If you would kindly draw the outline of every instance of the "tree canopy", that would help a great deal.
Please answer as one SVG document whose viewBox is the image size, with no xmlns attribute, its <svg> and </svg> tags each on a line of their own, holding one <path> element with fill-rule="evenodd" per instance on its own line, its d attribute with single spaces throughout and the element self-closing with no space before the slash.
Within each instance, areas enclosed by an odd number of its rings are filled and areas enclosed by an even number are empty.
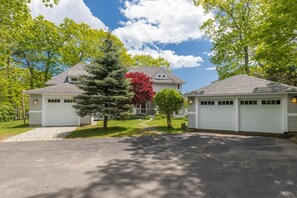
<svg viewBox="0 0 297 198">
<path fill-rule="evenodd" d="M 118 49 L 121 64 L 126 67 L 137 66 L 144 66 L 130 55 L 122 42 L 115 36 L 101 29 L 92 29 L 89 25 L 82 23 L 77 23 L 71 19 L 65 18 L 61 24 L 57 25 L 47 20 L 42 15 L 32 19 L 28 5 L 31 0 L 2 0 L 0 6 L 0 37 L 1 41 L 0 46 L 0 88 L 1 86 L 0 106 L 9 106 L 17 115 L 20 108 L 21 94 L 21 90 L 26 90 L 36 88 L 44 87 L 47 80 L 80 62 L 91 62 L 100 58 L 104 53 L 101 48 L 108 35 Z M 42 0 L 45 6 L 51 7 L 58 3 L 60 0 Z M 152 61 L 158 61 L 148 55 L 147 59 L 151 62 L 145 62 L 150 66 Z M 16 115 L 12 117 L 20 117 Z"/>
<path fill-rule="evenodd" d="M 216 67 L 221 80 L 240 73 L 245 74 L 252 75 L 276 81 L 293 85 L 297 85 L 296 78 L 297 74 L 296 67 L 296 36 L 297 24 L 296 19 L 297 13 L 296 8 L 296 4 L 294 0 L 244 0 L 240 1 L 234 0 L 194 0 L 195 5 L 202 5 L 206 13 L 212 13 L 213 17 L 204 23 L 201 28 L 205 31 L 205 35 L 210 38 L 213 44 L 212 50 L 214 55 L 211 57 L 211 61 Z"/>
</svg>

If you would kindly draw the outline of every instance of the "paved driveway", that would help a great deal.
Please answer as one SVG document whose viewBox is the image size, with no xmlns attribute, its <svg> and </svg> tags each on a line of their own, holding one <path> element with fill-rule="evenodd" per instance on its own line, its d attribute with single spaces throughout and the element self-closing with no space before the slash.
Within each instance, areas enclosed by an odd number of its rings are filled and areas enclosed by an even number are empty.
<svg viewBox="0 0 297 198">
<path fill-rule="evenodd" d="M 41 128 L 36 128 L 29 131 L 12 137 L 5 140 L 2 141 L 4 142 L 14 142 L 33 141 L 52 140 L 61 140 L 70 132 L 74 131 L 77 127 L 39 127 Z"/>
<path fill-rule="evenodd" d="M 176 136 L 158 136 L 152 137 L 108 139 L 92 139 L 7 143 L 0 143 L 0 191 L 2 198 L 11 197 L 15 198 L 22 197 L 44 198 L 101 197 L 105 198 L 112 197 L 203 197 L 207 198 L 218 197 L 238 198 L 245 197 L 273 198 L 278 197 L 290 198 L 297 197 L 297 146 L 286 139 L 254 137 L 243 137 L 188 134 Z"/>
</svg>

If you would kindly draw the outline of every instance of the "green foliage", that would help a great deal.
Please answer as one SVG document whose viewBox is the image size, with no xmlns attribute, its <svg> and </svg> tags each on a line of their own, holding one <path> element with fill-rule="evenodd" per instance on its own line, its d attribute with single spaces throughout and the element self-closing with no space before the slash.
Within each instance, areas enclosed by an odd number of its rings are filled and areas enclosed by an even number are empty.
<svg viewBox="0 0 297 198">
<path fill-rule="evenodd" d="M 130 93 L 129 80 L 125 78 L 125 74 L 127 70 L 121 63 L 120 57 L 120 53 L 117 47 L 112 39 L 108 35 L 108 38 L 104 40 L 103 45 L 100 47 L 103 53 L 103 55 L 97 59 L 94 63 L 87 67 L 87 72 L 90 74 L 81 77 L 81 81 L 82 85 L 79 87 L 85 92 L 75 98 L 76 104 L 73 106 L 77 109 L 77 113 L 81 116 L 100 114 L 104 116 L 104 128 L 108 127 L 107 126 L 107 121 L 108 117 L 116 118 L 114 119 L 127 117 L 131 114 L 132 106 L 128 104 L 132 97 L 132 94 Z"/>
<path fill-rule="evenodd" d="M 240 1 L 232 0 L 194 0 L 195 5 L 202 5 L 206 12 L 211 12 L 215 17 L 205 22 L 202 27 L 205 31 L 207 37 L 211 38 L 213 42 L 213 46 L 212 50 L 214 54 L 210 61 L 216 66 L 220 79 L 224 79 L 240 73 L 252 75 L 292 85 L 297 85 L 297 66 L 296 35 L 297 23 L 296 19 L 297 15 L 297 9 L 296 2 L 292 0 L 244 0 Z"/>
<path fill-rule="evenodd" d="M 134 66 L 152 67 L 164 66 L 168 69 L 169 69 L 170 63 L 165 59 L 160 57 L 156 58 L 151 57 L 153 56 L 147 55 L 135 55 L 133 58 L 135 62 L 135 64 Z"/>
<path fill-rule="evenodd" d="M 216 66 L 220 79 L 224 79 L 231 76 L 239 73 L 250 74 L 250 67 L 254 67 L 252 53 L 253 55 L 254 47 L 252 44 L 252 35 L 255 30 L 254 24 L 255 20 L 254 16 L 257 16 L 259 12 L 257 4 L 256 5 L 257 0 L 252 1 L 248 0 L 237 1 L 235 0 L 193 0 L 198 5 L 202 5 L 206 11 L 214 13 L 214 18 L 207 21 L 203 24 L 202 29 L 205 30 L 206 35 L 213 40 L 213 45 L 212 50 L 214 54 L 210 61 Z"/>
<path fill-rule="evenodd" d="M 255 39 L 253 39 L 259 43 L 255 55 L 261 67 L 261 71 L 260 75 L 265 78 L 276 81 L 297 86 L 297 50 L 296 52 L 297 45 L 296 41 L 297 31 L 296 33 L 297 25 L 297 6 L 295 1 L 289 0 L 271 0 L 269 1 L 265 0 L 261 5 L 261 9 L 265 10 L 265 14 L 261 15 L 259 20 L 264 21 L 258 25 L 257 34 L 254 35 Z"/>
<path fill-rule="evenodd" d="M 181 94 L 175 90 L 165 89 L 159 92 L 158 92 L 155 98 L 155 102 L 158 107 L 158 111 L 161 113 L 165 114 L 167 119 L 167 125 L 170 129 L 172 126 L 172 124 L 171 119 L 173 115 L 173 113 L 178 113 L 178 111 L 182 108 L 184 101 L 184 100 Z"/>
<path fill-rule="evenodd" d="M 7 122 L 15 119 L 16 116 L 15 111 L 13 107 L 14 106 L 12 106 L 8 104 L 9 105 L 1 105 L 0 112 L 0 122 Z"/>
</svg>

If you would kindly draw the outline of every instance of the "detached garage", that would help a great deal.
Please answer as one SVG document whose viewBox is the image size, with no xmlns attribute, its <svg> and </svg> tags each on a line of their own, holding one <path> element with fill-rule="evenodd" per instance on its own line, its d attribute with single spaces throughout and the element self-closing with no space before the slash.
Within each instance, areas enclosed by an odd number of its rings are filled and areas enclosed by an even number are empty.
<svg viewBox="0 0 297 198">
<path fill-rule="evenodd" d="M 238 75 L 227 79 L 217 82 L 205 87 L 185 94 L 188 98 L 189 104 L 188 114 L 189 120 L 189 128 L 212 130 L 241 131 L 246 132 L 254 132 L 281 133 L 292 131 L 297 131 L 297 87 L 287 85 L 244 75 Z"/>
<path fill-rule="evenodd" d="M 93 119 L 91 116 L 79 117 L 76 113 L 73 107 L 74 103 L 73 97 L 83 92 L 78 88 L 76 84 L 64 83 L 41 88 L 32 90 L 24 92 L 30 95 L 30 104 L 29 119 L 30 125 L 41 126 L 72 126 L 87 125 L 92 123 Z"/>
</svg>

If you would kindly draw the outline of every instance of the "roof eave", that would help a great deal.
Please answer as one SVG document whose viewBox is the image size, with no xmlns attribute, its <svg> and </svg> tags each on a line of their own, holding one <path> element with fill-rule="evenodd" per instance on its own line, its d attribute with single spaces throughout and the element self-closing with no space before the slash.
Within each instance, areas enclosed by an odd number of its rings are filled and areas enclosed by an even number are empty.
<svg viewBox="0 0 297 198">
<path fill-rule="evenodd" d="M 293 94 L 297 94 L 297 92 L 283 92 L 279 93 L 246 93 L 230 94 L 206 94 L 202 95 L 188 94 L 182 94 L 186 97 L 215 97 L 232 96 L 244 96 L 261 95 L 284 95 Z"/>
</svg>

